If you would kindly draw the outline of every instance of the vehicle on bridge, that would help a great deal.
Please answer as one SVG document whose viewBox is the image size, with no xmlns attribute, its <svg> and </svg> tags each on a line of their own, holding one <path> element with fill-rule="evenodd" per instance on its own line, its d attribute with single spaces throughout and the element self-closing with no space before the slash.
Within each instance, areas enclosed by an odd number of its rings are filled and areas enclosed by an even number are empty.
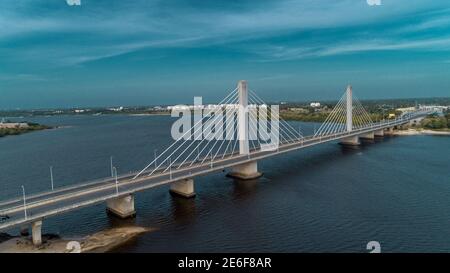
<svg viewBox="0 0 450 273">
<path fill-rule="evenodd" d="M 0 222 L 5 221 L 11 218 L 7 215 L 0 215 Z"/>
</svg>

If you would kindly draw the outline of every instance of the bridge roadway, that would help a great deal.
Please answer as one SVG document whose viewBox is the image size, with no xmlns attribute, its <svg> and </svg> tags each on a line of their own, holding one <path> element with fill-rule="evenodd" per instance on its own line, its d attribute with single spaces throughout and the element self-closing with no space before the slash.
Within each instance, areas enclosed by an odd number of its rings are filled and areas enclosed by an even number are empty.
<svg viewBox="0 0 450 273">
<path fill-rule="evenodd" d="M 0 231 L 28 224 L 55 215 L 104 202 L 110 199 L 126 196 L 144 190 L 182 180 L 221 171 L 227 168 L 263 159 L 272 156 L 324 143 L 361 135 L 404 124 L 414 119 L 424 116 L 425 112 L 420 113 L 396 120 L 377 123 L 367 127 L 356 129 L 350 132 L 345 132 L 324 136 L 312 136 L 281 144 L 277 150 L 273 151 L 252 150 L 249 155 L 240 155 L 236 153 L 227 155 L 222 159 L 212 161 L 198 162 L 189 167 L 178 168 L 174 167 L 171 172 L 156 171 L 153 175 L 147 176 L 150 170 L 133 180 L 132 178 L 138 173 L 132 173 L 118 177 L 118 195 L 115 181 L 112 177 L 41 193 L 27 196 L 26 201 L 27 218 L 25 219 L 23 199 L 18 198 L 7 201 L 0 202 L 0 214 L 3 218 L 0 222 Z"/>
</svg>

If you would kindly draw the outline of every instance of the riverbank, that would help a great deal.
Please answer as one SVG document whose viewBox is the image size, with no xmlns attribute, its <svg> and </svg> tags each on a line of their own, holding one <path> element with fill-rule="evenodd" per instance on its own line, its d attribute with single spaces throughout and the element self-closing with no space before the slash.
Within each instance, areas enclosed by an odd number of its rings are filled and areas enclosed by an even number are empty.
<svg viewBox="0 0 450 273">
<path fill-rule="evenodd" d="M 399 136 L 403 136 L 422 135 L 427 135 L 446 136 L 450 136 L 450 130 L 448 131 L 442 131 L 423 129 L 410 129 L 412 128 L 405 130 L 397 130 L 392 134 Z"/>
<path fill-rule="evenodd" d="M 43 244 L 37 248 L 33 245 L 30 237 L 13 237 L 6 234 L 0 234 L 4 241 L 0 243 L 0 253 L 67 253 L 71 252 L 92 253 L 107 252 L 131 240 L 141 234 L 153 231 L 156 229 L 131 226 L 129 227 L 122 227 L 109 229 L 81 238 L 74 238 L 70 239 L 66 238 L 60 238 L 59 236 L 50 234 L 43 235 Z"/>
<path fill-rule="evenodd" d="M 31 132 L 34 131 L 38 131 L 42 130 L 53 129 L 53 127 L 36 123 L 31 123 L 24 122 L 20 123 L 0 123 L 0 137 L 10 136 L 14 135 L 18 135 Z"/>
<path fill-rule="evenodd" d="M 160 113 L 144 113 L 132 114 L 128 114 L 128 116 L 166 116 L 172 114 L 169 112 L 164 112 Z"/>
</svg>

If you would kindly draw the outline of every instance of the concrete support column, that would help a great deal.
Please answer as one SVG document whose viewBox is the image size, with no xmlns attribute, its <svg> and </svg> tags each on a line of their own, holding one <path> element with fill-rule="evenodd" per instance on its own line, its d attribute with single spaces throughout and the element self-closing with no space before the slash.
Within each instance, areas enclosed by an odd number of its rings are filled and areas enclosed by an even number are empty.
<svg viewBox="0 0 450 273">
<path fill-rule="evenodd" d="M 37 222 L 33 222 L 31 226 L 32 232 L 32 241 L 35 246 L 38 246 L 42 244 L 42 221 L 35 221 Z"/>
<path fill-rule="evenodd" d="M 358 137 L 361 139 L 368 140 L 372 140 L 376 137 L 375 136 L 374 132 L 370 132 L 370 133 L 363 134 Z"/>
<path fill-rule="evenodd" d="M 384 134 L 387 135 L 393 135 L 394 128 L 392 127 L 388 127 L 390 128 L 385 129 Z"/>
<path fill-rule="evenodd" d="M 185 179 L 178 181 L 171 184 L 170 189 L 170 193 L 181 196 L 186 198 L 190 198 L 195 197 L 194 184 L 194 180 L 192 179 Z"/>
<path fill-rule="evenodd" d="M 227 176 L 243 180 L 248 180 L 255 179 L 263 175 L 261 174 L 263 173 L 258 172 L 257 161 L 252 161 L 252 162 L 241 164 L 233 167 L 232 170 Z"/>
<path fill-rule="evenodd" d="M 353 137 L 348 137 L 341 140 L 340 144 L 347 146 L 356 146 L 360 145 L 359 137 L 357 136 L 351 136 Z"/>
<path fill-rule="evenodd" d="M 379 131 L 375 131 L 374 134 L 375 137 L 383 137 L 384 135 L 384 130 L 377 130 Z"/>
<path fill-rule="evenodd" d="M 134 217 L 136 214 L 134 203 L 134 196 L 132 195 L 126 195 L 128 196 L 119 197 L 108 200 L 107 201 L 107 211 L 112 214 L 121 218 L 125 218 Z"/>
<path fill-rule="evenodd" d="M 247 110 L 248 102 L 248 98 L 247 81 L 241 80 L 238 84 L 238 90 L 239 102 L 237 126 L 238 131 L 239 145 L 239 150 L 241 155 L 245 155 L 249 154 L 249 142 L 248 121 L 248 117 L 247 119 L 248 114 Z"/>
<path fill-rule="evenodd" d="M 347 132 L 351 132 L 352 130 L 352 123 L 353 125 L 352 116 L 353 107 L 352 102 L 352 86 L 349 85 L 347 88 L 346 93 L 346 126 Z"/>
</svg>

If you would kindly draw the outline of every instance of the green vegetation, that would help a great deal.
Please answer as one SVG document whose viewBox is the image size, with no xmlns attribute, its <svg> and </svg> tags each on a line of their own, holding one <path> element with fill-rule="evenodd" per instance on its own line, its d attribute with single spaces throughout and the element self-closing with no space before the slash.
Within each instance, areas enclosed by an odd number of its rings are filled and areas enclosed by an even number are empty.
<svg viewBox="0 0 450 273">
<path fill-rule="evenodd" d="M 288 110 L 282 110 L 280 113 L 280 117 L 285 120 L 305 121 L 306 122 L 321 122 L 325 121 L 325 120 L 329 114 L 329 112 L 308 112 L 306 113 Z"/>
<path fill-rule="evenodd" d="M 27 127 L 23 127 L 5 128 L 1 128 L 0 126 L 0 137 L 2 137 L 10 135 L 18 135 L 29 132 L 36 131 L 40 130 L 51 129 L 52 127 L 35 123 L 27 123 L 28 125 Z"/>
<path fill-rule="evenodd" d="M 331 103 L 315 109 L 306 105 L 292 104 L 286 105 L 280 110 L 280 115 L 282 119 L 309 122 L 317 122 L 319 123 L 324 122 L 329 115 L 333 106 Z M 426 129 L 433 130 L 450 131 L 450 109 L 442 115 L 431 115 L 422 120 L 420 123 L 411 126 L 417 129 Z M 393 114 L 397 117 L 403 113 L 395 110 L 396 105 L 389 106 L 384 104 L 382 105 L 375 105 L 370 102 L 364 104 L 364 108 L 368 111 L 372 121 L 379 121 L 385 119 L 385 120 L 389 119 L 389 115 Z M 407 127 L 404 127 L 405 130 Z"/>
<path fill-rule="evenodd" d="M 302 107 L 303 111 L 292 110 L 292 108 L 282 109 L 280 113 L 281 118 L 285 120 L 291 120 L 309 122 L 324 122 L 331 112 L 330 108 L 317 110 L 307 107 L 309 108 L 303 108 Z M 372 109 L 372 112 L 368 113 L 373 121 L 378 121 L 389 118 L 389 114 L 394 114 L 398 117 L 402 113 L 394 110 Z"/>
<path fill-rule="evenodd" d="M 450 112 L 448 111 L 446 112 L 444 116 L 432 115 L 426 118 L 421 121 L 420 126 L 425 129 L 438 130 L 450 130 Z"/>
</svg>

